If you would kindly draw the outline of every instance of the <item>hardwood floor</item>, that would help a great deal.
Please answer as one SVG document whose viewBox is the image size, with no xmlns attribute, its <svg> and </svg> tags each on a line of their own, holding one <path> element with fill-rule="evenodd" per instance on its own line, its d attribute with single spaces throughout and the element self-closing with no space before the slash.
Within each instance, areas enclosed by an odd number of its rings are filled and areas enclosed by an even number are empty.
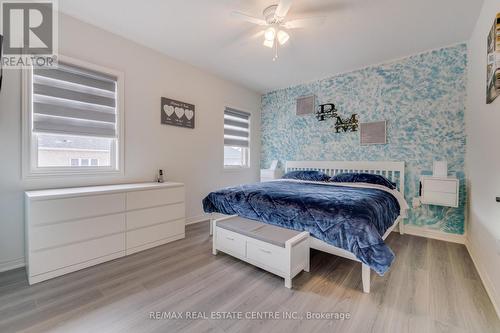
<svg viewBox="0 0 500 333">
<path fill-rule="evenodd" d="M 316 251 L 312 252 L 310 273 L 303 272 L 293 280 L 294 289 L 284 288 L 282 279 L 224 254 L 213 256 L 211 252 L 211 239 L 208 235 L 208 223 L 187 226 L 187 235 L 185 239 L 28 287 L 24 269 L 0 273 L 0 332 L 26 331 L 31 332 L 173 332 L 178 331 L 207 332 L 294 332 L 298 331 L 375 332 L 500 332 L 500 322 L 464 246 L 394 233 L 386 240 L 396 254 L 396 260 L 389 273 L 382 277 L 372 273 L 372 292 L 366 295 L 361 292 L 361 265 L 351 261 Z M 150 312 L 205 312 L 208 317 L 215 311 L 241 312 L 244 317 L 266 311 L 305 317 L 307 312 L 348 313 L 351 318 L 346 320 L 324 319 L 313 320 L 233 319 L 224 320 L 208 319 L 150 319 Z"/>
</svg>

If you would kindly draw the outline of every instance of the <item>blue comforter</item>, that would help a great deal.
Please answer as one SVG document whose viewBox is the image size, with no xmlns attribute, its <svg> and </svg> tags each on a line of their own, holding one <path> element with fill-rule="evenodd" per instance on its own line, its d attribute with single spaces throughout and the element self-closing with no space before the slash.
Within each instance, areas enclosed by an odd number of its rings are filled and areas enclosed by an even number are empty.
<svg viewBox="0 0 500 333">
<path fill-rule="evenodd" d="M 307 231 L 313 236 L 327 243 L 351 252 L 362 262 L 368 265 L 380 275 L 384 274 L 389 268 L 394 259 L 394 254 L 384 242 L 382 237 L 386 231 L 395 221 L 400 214 L 400 207 L 396 198 L 388 192 L 378 189 L 350 187 L 316 183 L 281 180 L 276 181 L 228 187 L 211 193 L 203 200 L 203 207 L 205 212 L 210 213 L 214 212 L 231 215 L 235 215 L 299 231 Z"/>
</svg>

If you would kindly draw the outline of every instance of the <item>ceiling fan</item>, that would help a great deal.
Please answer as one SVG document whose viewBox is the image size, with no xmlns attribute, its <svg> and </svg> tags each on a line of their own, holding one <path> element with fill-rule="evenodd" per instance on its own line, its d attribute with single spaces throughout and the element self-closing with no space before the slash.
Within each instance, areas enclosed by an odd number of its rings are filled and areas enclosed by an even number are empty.
<svg viewBox="0 0 500 333">
<path fill-rule="evenodd" d="M 263 10 L 263 18 L 258 18 L 239 11 L 233 11 L 233 16 L 241 20 L 265 27 L 263 45 L 270 48 L 274 47 L 275 53 L 273 61 L 277 60 L 278 56 L 278 47 L 286 44 L 290 38 L 290 36 L 287 30 L 302 28 L 306 28 L 312 26 L 319 26 L 324 22 L 325 18 L 324 16 L 318 16 L 295 19 L 287 21 L 286 16 L 292 5 L 293 0 L 280 0 L 279 4 L 272 5 L 267 7 Z"/>
</svg>

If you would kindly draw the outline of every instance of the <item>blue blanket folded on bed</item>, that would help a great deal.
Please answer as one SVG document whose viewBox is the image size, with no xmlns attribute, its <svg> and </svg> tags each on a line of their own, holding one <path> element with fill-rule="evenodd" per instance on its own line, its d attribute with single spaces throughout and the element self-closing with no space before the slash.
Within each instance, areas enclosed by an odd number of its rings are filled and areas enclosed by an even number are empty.
<svg viewBox="0 0 500 333">
<path fill-rule="evenodd" d="M 379 189 L 361 188 L 304 182 L 282 180 L 229 187 L 210 193 L 203 201 L 204 212 L 210 213 L 214 212 L 231 215 L 235 215 L 299 231 L 308 231 L 313 236 L 327 243 L 346 250 L 352 253 L 362 262 L 368 265 L 379 274 L 383 275 L 389 268 L 394 259 L 394 254 L 384 242 L 382 237 L 386 231 L 394 222 L 400 213 L 400 207 L 396 198 L 389 193 Z"/>
</svg>

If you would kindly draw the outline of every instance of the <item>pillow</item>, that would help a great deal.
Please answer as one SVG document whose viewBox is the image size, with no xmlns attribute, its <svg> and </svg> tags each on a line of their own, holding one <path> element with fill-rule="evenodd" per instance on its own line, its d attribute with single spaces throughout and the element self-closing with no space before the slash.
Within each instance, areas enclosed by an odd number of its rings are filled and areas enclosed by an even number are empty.
<svg viewBox="0 0 500 333">
<path fill-rule="evenodd" d="M 396 189 L 396 184 L 388 179 L 381 175 L 365 173 L 341 173 L 343 174 L 338 174 L 332 177 L 330 181 L 333 182 L 357 183 L 367 183 L 385 186 L 391 189 Z"/>
<path fill-rule="evenodd" d="M 285 174 L 282 178 L 285 179 L 293 179 L 309 181 L 325 181 L 325 182 L 330 180 L 330 176 L 320 171 L 309 170 L 305 171 L 292 171 Z"/>
</svg>

